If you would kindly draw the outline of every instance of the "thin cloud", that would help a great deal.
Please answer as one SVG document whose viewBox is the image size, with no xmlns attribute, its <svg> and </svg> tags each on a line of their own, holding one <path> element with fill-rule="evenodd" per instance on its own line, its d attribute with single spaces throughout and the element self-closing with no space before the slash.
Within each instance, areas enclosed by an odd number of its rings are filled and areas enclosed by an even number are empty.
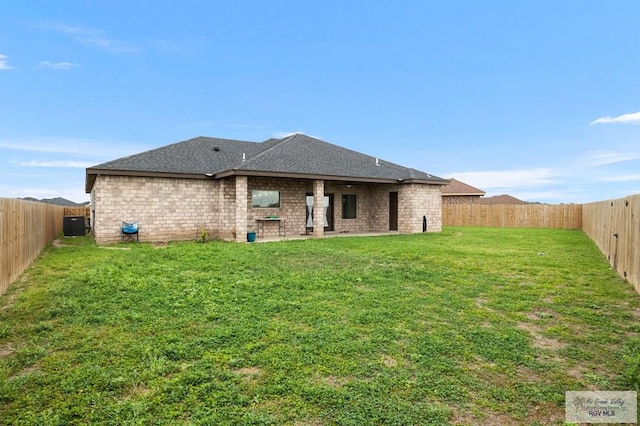
<svg viewBox="0 0 640 426">
<path fill-rule="evenodd" d="M 627 182 L 640 181 L 640 174 L 631 174 L 629 175 L 624 175 L 608 177 L 600 179 L 601 181 L 612 182 Z"/>
<path fill-rule="evenodd" d="M 98 48 L 116 54 L 122 54 L 135 53 L 142 50 L 139 46 L 129 43 L 107 37 L 103 31 L 99 30 L 75 26 L 71 26 L 57 23 L 42 24 L 38 27 L 51 31 L 66 35 L 76 41 L 88 46 Z"/>
<path fill-rule="evenodd" d="M 522 200 L 533 201 L 543 199 L 566 200 L 568 195 L 576 193 L 578 191 L 564 190 L 545 190 L 541 191 L 519 192 L 514 192 L 512 195 Z"/>
<path fill-rule="evenodd" d="M 119 54 L 138 53 L 136 52 L 142 51 L 140 47 L 130 44 L 125 43 L 120 41 L 109 39 L 105 37 L 83 37 L 78 39 L 86 45 L 90 46 L 94 46 L 112 53 Z"/>
<path fill-rule="evenodd" d="M 613 117 L 607 116 L 599 118 L 591 122 L 590 125 L 599 124 L 640 124 L 640 112 L 635 112 L 637 113 L 632 113 L 620 115 L 621 116 Z"/>
<path fill-rule="evenodd" d="M 41 61 L 38 65 L 39 68 L 47 68 L 59 70 L 72 70 L 72 69 L 77 67 L 79 65 L 74 63 L 68 62 L 59 62 Z"/>
<path fill-rule="evenodd" d="M 100 158 L 112 158 L 116 156 L 130 155 L 150 148 L 134 145 L 126 142 L 109 140 L 91 140 L 76 138 L 60 138 L 52 137 L 50 138 L 35 138 L 24 140 L 4 140 L 0 139 L 0 148 L 18 151 L 51 153 L 85 155 Z"/>
<path fill-rule="evenodd" d="M 511 170 L 497 171 L 464 172 L 456 173 L 451 173 L 447 176 L 452 176 L 459 180 L 466 182 L 476 187 L 485 189 L 496 188 L 500 188 L 504 189 L 530 187 L 555 183 L 555 178 L 561 174 L 551 169 L 541 168 L 536 169 Z"/>
<path fill-rule="evenodd" d="M 15 68 L 8 63 L 8 59 L 6 55 L 0 54 L 0 70 L 10 70 Z"/>
<path fill-rule="evenodd" d="M 31 160 L 33 161 L 21 162 L 11 162 L 21 167 L 46 168 L 89 168 L 92 164 L 87 162 L 75 161 L 47 161 Z"/>
<path fill-rule="evenodd" d="M 588 153 L 586 157 L 582 160 L 582 167 L 591 167 L 607 165 L 628 161 L 631 161 L 640 159 L 640 154 L 636 153 L 605 152 L 595 152 L 591 153 Z"/>
<path fill-rule="evenodd" d="M 10 198 L 15 198 L 32 197 L 38 199 L 60 197 L 77 202 L 83 202 L 88 200 L 89 196 L 79 189 L 78 190 L 68 189 L 62 189 L 59 187 L 20 187 L 5 185 L 0 185 L 0 193 Z"/>
</svg>

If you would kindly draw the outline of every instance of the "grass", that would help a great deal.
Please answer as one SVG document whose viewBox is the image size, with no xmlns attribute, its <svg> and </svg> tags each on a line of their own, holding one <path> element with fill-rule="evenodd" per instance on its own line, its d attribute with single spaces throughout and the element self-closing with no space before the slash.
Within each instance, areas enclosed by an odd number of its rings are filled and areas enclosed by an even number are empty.
<svg viewBox="0 0 640 426">
<path fill-rule="evenodd" d="M 570 390 L 638 390 L 640 362 L 640 296 L 613 272 L 592 242 L 582 232 L 528 229 L 449 228 L 440 234 L 294 241 L 263 244 L 210 243 L 125 244 L 99 248 L 87 238 L 64 239 L 61 247 L 49 247 L 0 300 L 0 421 L 9 424 L 292 424 L 296 425 L 429 424 L 564 424 L 564 392 Z"/>
</svg>

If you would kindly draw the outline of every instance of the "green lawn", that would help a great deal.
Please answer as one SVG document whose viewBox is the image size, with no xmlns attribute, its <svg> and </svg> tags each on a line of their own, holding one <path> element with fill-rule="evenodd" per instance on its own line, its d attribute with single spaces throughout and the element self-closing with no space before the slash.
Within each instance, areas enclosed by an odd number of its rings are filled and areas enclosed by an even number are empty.
<svg viewBox="0 0 640 426">
<path fill-rule="evenodd" d="M 127 244 L 99 247 L 86 238 L 65 238 L 61 247 L 50 247 L 0 299 L 0 424 L 291 424 L 295 425 L 446 424 L 564 424 L 564 393 L 568 390 L 638 390 L 640 379 L 640 297 L 614 272 L 592 242 L 580 231 L 477 228 L 448 228 L 440 234 L 307 240 L 261 244 L 209 243 Z"/>
</svg>

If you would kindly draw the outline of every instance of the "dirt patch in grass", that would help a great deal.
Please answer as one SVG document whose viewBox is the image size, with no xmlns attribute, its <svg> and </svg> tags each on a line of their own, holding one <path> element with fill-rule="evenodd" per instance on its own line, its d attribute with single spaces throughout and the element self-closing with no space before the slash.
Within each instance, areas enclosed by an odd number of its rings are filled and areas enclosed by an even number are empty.
<svg viewBox="0 0 640 426">
<path fill-rule="evenodd" d="M 13 292 L 15 293 L 8 294 L 6 297 L 6 302 L 1 308 L 0 306 L 0 311 L 2 311 L 10 308 L 14 304 L 18 294 L 18 292 Z"/>
<path fill-rule="evenodd" d="M 555 339 L 546 337 L 541 334 L 542 331 L 541 328 L 534 324 L 521 322 L 517 324 L 517 327 L 523 330 L 528 332 L 533 338 L 533 343 L 536 347 L 553 351 L 560 350 L 568 345 Z M 532 315 L 537 315 L 535 314 L 529 314 Z"/>
<path fill-rule="evenodd" d="M 521 423 L 503 414 L 483 410 L 483 415 L 481 416 L 474 415 L 473 413 L 457 410 L 450 419 L 450 424 L 458 426 L 492 425 L 503 425 L 507 426 L 516 425 L 520 425 Z"/>
<path fill-rule="evenodd" d="M 523 366 L 519 366 L 516 371 L 517 376 L 523 381 L 529 383 L 538 383 L 542 382 L 540 375 L 528 368 Z"/>
<path fill-rule="evenodd" d="M 485 298 L 483 297 L 479 297 L 475 299 L 475 302 L 476 306 L 481 307 L 485 307 L 484 305 L 489 301 Z"/>
<path fill-rule="evenodd" d="M 260 368 L 256 367 L 244 367 L 233 371 L 233 372 L 242 376 L 258 376 L 262 374 L 262 370 Z"/>
<path fill-rule="evenodd" d="M 575 367 L 567 368 L 565 371 L 567 375 L 576 379 L 582 382 L 584 381 L 584 376 L 585 370 L 583 367 L 579 366 L 573 366 Z"/>
<path fill-rule="evenodd" d="M 236 374 L 239 375 L 242 381 L 246 385 L 251 385 L 255 383 L 262 376 L 263 372 L 260 368 L 256 367 L 244 367 L 232 371 Z"/>
<path fill-rule="evenodd" d="M 527 414 L 527 424 L 565 424 L 565 411 L 564 406 L 557 406 L 551 403 L 545 403 L 533 406 Z"/>
<path fill-rule="evenodd" d="M 552 311 L 548 310 L 537 310 L 534 312 L 530 312 L 525 315 L 529 320 L 534 321 L 546 320 L 549 319 L 556 318 L 560 315 Z"/>
<path fill-rule="evenodd" d="M 475 411 L 479 411 L 483 414 L 475 414 L 472 412 L 465 412 L 460 408 L 455 410 L 453 415 L 450 419 L 450 424 L 462 426 L 489 425 L 497 425 L 506 426 L 528 424 L 564 424 L 565 416 L 564 407 L 559 407 L 551 403 L 543 403 L 545 404 L 535 405 L 529 409 L 526 416 L 526 421 L 519 419 L 515 419 L 505 414 L 491 411 L 477 407 Z"/>
<path fill-rule="evenodd" d="M 294 426 L 321 426 L 325 424 L 319 420 L 306 420 L 304 421 L 299 421 L 294 423 Z"/>
<path fill-rule="evenodd" d="M 398 366 L 398 361 L 395 359 L 389 356 L 384 356 L 382 360 L 382 363 L 388 368 L 393 368 Z"/>
<path fill-rule="evenodd" d="M 321 426 L 325 424 L 322 421 L 315 419 L 311 420 L 299 421 L 294 422 L 294 426 Z"/>
<path fill-rule="evenodd" d="M 376 290 L 376 289 L 368 285 L 364 284 L 365 285 L 361 284 L 355 287 L 356 290 L 362 292 L 375 292 Z"/>
<path fill-rule="evenodd" d="M 19 294 L 24 290 L 26 285 L 29 283 L 31 278 L 28 272 L 24 272 L 11 286 L 10 292 L 11 293 L 7 292 L 0 296 L 1 299 L 3 295 L 6 299 L 4 306 L 0 306 L 0 311 L 3 311 L 12 307 L 14 304 Z"/>
<path fill-rule="evenodd" d="M 0 346 L 0 358 L 2 358 L 10 355 L 14 353 L 16 349 L 11 346 L 7 345 L 3 346 Z"/>
<path fill-rule="evenodd" d="M 11 381 L 23 376 L 27 376 L 27 375 L 39 373 L 40 371 L 39 367 L 38 367 L 34 365 L 31 365 L 26 367 L 22 370 L 12 375 L 7 380 Z"/>
<path fill-rule="evenodd" d="M 582 386 L 584 386 L 584 390 L 601 390 L 602 386 L 601 386 L 596 382 L 592 379 L 599 377 L 606 377 L 610 375 L 610 373 L 603 370 L 597 369 L 588 369 L 580 365 L 575 365 L 571 367 L 564 370 L 567 375 L 581 382 Z"/>
<path fill-rule="evenodd" d="M 317 383 L 324 384 L 337 389 L 341 388 L 351 380 L 346 378 L 333 375 L 326 376 L 318 376 L 313 380 Z"/>
<path fill-rule="evenodd" d="M 131 399 L 136 399 L 139 397 L 148 395 L 150 393 L 150 389 L 146 386 L 141 383 L 139 383 L 132 387 L 126 395 L 125 398 L 130 400 Z"/>
<path fill-rule="evenodd" d="M 335 388 L 339 388 L 343 386 L 344 386 L 345 382 L 344 380 L 332 375 L 323 378 L 323 383 L 327 384 L 332 387 Z"/>
</svg>

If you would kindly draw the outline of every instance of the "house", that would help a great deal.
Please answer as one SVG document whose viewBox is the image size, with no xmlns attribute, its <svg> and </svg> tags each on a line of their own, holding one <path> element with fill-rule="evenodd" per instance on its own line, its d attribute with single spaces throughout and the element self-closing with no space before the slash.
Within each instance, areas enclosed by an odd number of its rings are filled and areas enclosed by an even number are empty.
<svg viewBox="0 0 640 426">
<path fill-rule="evenodd" d="M 205 137 L 199 137 L 86 168 L 85 191 L 91 194 L 92 218 L 95 239 L 100 244 L 119 241 L 122 221 L 138 221 L 140 241 L 192 240 L 205 230 L 209 236 L 229 240 L 246 241 L 248 231 L 259 230 L 258 237 L 283 235 L 290 236 L 305 234 L 321 236 L 326 232 L 381 232 L 392 231 L 401 233 L 440 232 L 442 225 L 441 187 L 450 181 L 414 169 L 401 166 L 301 134 L 296 134 L 280 139 L 270 139 L 260 143 Z"/>
<path fill-rule="evenodd" d="M 517 204 L 524 205 L 529 203 L 507 194 L 504 194 L 495 196 L 483 198 L 479 200 L 479 204 L 488 205 L 494 205 Z"/>
<path fill-rule="evenodd" d="M 455 204 L 477 204 L 486 193 L 481 190 L 463 182 L 453 178 L 450 178 L 450 183 L 442 187 L 442 201 L 444 205 Z"/>
</svg>

